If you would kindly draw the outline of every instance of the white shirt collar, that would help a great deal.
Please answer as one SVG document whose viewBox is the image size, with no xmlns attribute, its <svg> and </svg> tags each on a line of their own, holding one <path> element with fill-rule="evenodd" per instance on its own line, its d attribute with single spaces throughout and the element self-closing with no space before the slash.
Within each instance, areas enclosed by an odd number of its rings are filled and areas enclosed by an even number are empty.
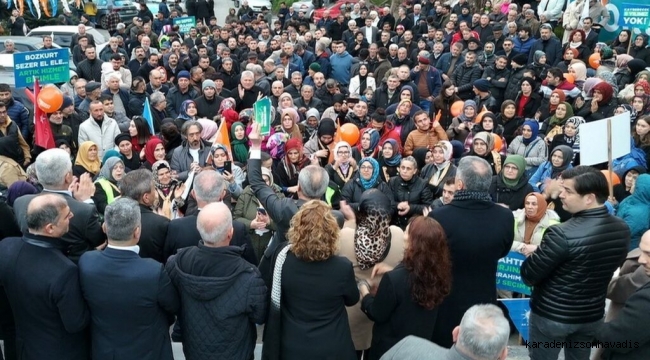
<svg viewBox="0 0 650 360">
<path fill-rule="evenodd" d="M 109 248 L 119 250 L 128 251 L 132 251 L 136 253 L 137 254 L 139 254 L 140 248 L 138 245 L 130 246 L 124 246 L 120 247 L 109 244 L 108 243 L 107 248 Z"/>
</svg>

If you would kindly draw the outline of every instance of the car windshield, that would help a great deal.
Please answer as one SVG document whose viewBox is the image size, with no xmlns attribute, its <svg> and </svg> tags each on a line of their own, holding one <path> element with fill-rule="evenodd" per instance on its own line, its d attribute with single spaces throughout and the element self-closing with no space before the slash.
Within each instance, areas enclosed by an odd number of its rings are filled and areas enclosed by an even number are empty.
<svg viewBox="0 0 650 360">
<path fill-rule="evenodd" d="M 71 42 L 72 36 L 74 34 L 60 34 L 54 33 L 53 42 L 62 47 L 69 47 Z M 53 33 L 49 32 L 48 33 L 44 32 L 36 32 L 32 31 L 30 34 L 31 37 L 41 37 L 46 35 L 50 35 Z M 42 44 L 39 46 L 42 47 Z"/>
<path fill-rule="evenodd" d="M 0 83 L 7 84 L 13 87 L 15 84 L 14 70 L 13 67 L 7 67 L 0 65 Z"/>
</svg>

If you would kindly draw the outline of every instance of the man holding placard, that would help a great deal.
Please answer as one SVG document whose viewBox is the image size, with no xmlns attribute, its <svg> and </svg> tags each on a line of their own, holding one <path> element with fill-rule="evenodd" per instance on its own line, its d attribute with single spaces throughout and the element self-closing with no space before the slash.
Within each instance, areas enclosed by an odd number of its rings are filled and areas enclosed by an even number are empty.
<svg viewBox="0 0 650 360">
<path fill-rule="evenodd" d="M 603 320 L 607 288 L 613 273 L 626 257 L 630 239 L 630 230 L 622 220 L 610 214 L 604 204 L 609 195 L 607 180 L 601 172 L 585 165 L 563 171 L 560 182 L 561 191 L 560 196 L 564 209 L 574 216 L 562 224 L 552 226 L 547 229 L 537 250 L 525 260 L 521 268 L 521 276 L 526 284 L 533 287 L 529 325 L 529 340 L 527 344 L 531 360 L 542 360 L 557 359 L 559 352 L 563 347 L 567 359 L 589 359 L 591 349 L 570 346 L 575 342 L 590 342 Z M 563 344 L 554 346 L 548 344 Z"/>
</svg>

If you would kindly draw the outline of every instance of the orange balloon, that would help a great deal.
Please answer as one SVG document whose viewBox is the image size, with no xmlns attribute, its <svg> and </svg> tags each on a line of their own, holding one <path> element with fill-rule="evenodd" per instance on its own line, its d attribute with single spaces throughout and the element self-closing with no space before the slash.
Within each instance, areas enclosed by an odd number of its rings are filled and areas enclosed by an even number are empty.
<svg viewBox="0 0 650 360">
<path fill-rule="evenodd" d="M 482 120 L 483 116 L 487 113 L 489 113 L 490 112 L 486 110 L 482 110 L 477 116 L 475 120 L 475 123 L 480 123 Z"/>
<path fill-rule="evenodd" d="M 346 142 L 352 146 L 356 145 L 360 137 L 360 133 L 359 128 L 355 125 L 351 123 L 348 123 L 341 126 L 338 131 L 341 140 Z"/>
<path fill-rule="evenodd" d="M 458 100 L 452 104 L 450 109 L 451 115 L 455 117 L 460 115 L 463 110 L 464 103 L 462 100 Z"/>
<path fill-rule="evenodd" d="M 564 73 L 563 75 L 566 80 L 567 81 L 572 84 L 575 82 L 575 77 L 570 73 Z"/>
<path fill-rule="evenodd" d="M 593 69 L 597 69 L 599 66 L 601 58 L 600 53 L 593 53 L 589 58 L 589 64 Z"/>
<path fill-rule="evenodd" d="M 501 150 L 503 144 L 503 140 L 502 139 L 499 135 L 493 133 L 490 135 L 492 135 L 494 143 L 494 147 L 493 150 L 498 152 L 499 151 Z"/>
<path fill-rule="evenodd" d="M 612 186 L 616 185 L 621 183 L 620 179 L 617 174 L 613 171 L 612 172 L 612 177 L 611 182 L 612 180 Z M 609 173 L 609 171 L 607 170 L 601 170 L 601 171 L 607 180 L 608 184 L 610 182 Z"/>
<path fill-rule="evenodd" d="M 53 113 L 60 109 L 63 104 L 63 95 L 62 91 L 53 85 L 49 85 L 44 87 L 40 90 L 37 102 L 39 108 L 46 113 Z"/>
</svg>

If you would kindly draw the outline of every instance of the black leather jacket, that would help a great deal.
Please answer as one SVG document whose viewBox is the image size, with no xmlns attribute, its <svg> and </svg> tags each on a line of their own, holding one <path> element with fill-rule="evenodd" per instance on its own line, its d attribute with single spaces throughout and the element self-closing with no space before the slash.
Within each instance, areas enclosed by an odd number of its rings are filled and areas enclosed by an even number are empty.
<svg viewBox="0 0 650 360">
<path fill-rule="evenodd" d="M 569 324 L 580 324 L 598 321 L 603 318 L 607 288 L 614 272 L 625 260 L 630 240 L 630 229 L 624 221 L 608 214 L 606 206 L 577 212 L 569 221 L 548 228 L 539 247 L 523 264 L 521 270 L 522 279 L 533 288 L 531 300 L 531 309 L 536 314 L 553 321 Z"/>
</svg>

